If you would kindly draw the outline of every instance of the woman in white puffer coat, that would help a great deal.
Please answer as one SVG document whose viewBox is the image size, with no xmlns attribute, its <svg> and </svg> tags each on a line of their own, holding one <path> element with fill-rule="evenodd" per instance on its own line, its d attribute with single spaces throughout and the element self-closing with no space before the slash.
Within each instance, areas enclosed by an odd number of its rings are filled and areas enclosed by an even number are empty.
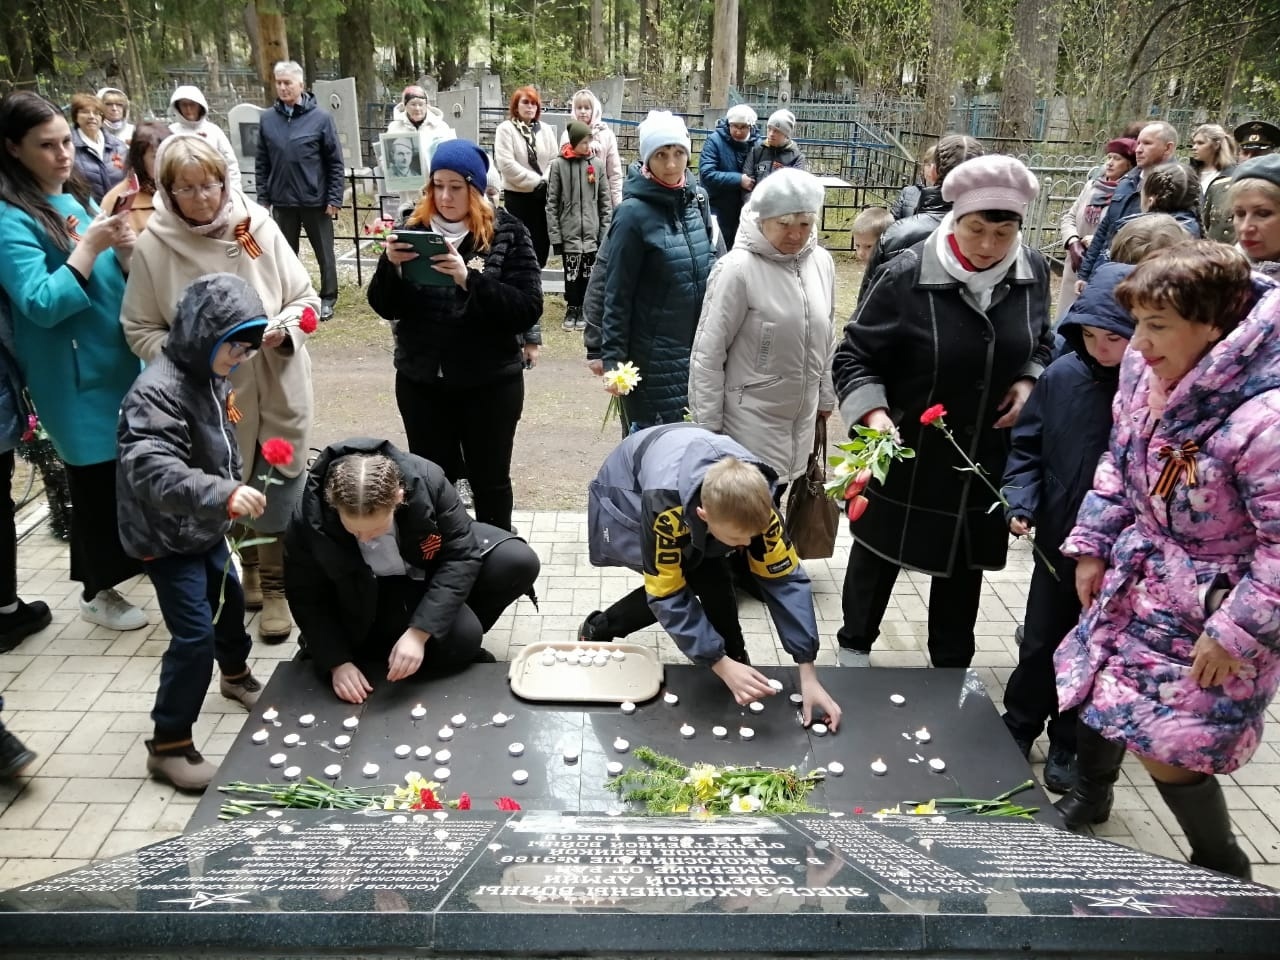
<svg viewBox="0 0 1280 960">
<path fill-rule="evenodd" d="M 805 472 L 818 416 L 828 417 L 836 404 L 831 378 L 831 357 L 834 347 L 834 265 L 831 255 L 818 244 L 816 233 L 823 201 L 823 186 L 812 174 L 790 168 L 779 170 L 758 186 L 744 210 L 734 249 L 718 261 L 711 275 L 692 351 L 688 397 L 693 421 L 729 436 L 774 466 L 781 480 L 792 481 Z"/>
</svg>

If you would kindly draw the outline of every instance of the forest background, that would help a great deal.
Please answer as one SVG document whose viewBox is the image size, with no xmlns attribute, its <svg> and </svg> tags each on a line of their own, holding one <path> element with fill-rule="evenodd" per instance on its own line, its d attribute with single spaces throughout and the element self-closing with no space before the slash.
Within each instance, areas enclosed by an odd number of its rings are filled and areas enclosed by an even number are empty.
<svg viewBox="0 0 1280 960">
<path fill-rule="evenodd" d="M 405 81 L 434 76 L 443 90 L 479 72 L 499 73 L 505 89 L 529 82 L 560 96 L 588 80 L 606 76 L 639 77 L 651 102 L 688 104 L 691 83 L 713 109 L 741 90 L 782 88 L 795 97 L 896 98 L 918 101 L 914 126 L 923 133 L 942 129 L 949 109 L 967 98 L 997 99 L 998 137 L 1014 142 L 1034 140 L 1036 104 L 1055 97 L 1065 101 L 1070 141 L 1099 141 L 1125 119 L 1160 116 L 1215 122 L 1280 115 L 1280 0 L 763 0 L 306 0 L 10 0 L 0 24 L 0 90 L 27 87 L 61 100 L 73 90 L 121 85 L 137 103 L 163 103 L 174 71 L 201 69 L 212 87 L 235 84 L 243 97 L 268 102 L 273 95 L 262 85 L 264 66 L 286 54 L 302 63 L 308 79 L 353 75 L 363 102 L 395 97 Z"/>
</svg>

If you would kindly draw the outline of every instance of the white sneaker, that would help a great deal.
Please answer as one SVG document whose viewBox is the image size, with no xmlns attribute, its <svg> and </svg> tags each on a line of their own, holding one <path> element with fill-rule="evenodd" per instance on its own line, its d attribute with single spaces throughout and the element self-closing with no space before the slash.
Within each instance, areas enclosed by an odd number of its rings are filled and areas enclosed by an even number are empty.
<svg viewBox="0 0 1280 960">
<path fill-rule="evenodd" d="M 80 600 L 81 617 L 89 622 L 115 630 L 126 631 L 139 629 L 149 625 L 149 618 L 141 609 L 128 602 L 115 588 L 100 591 L 91 601 Z"/>
<path fill-rule="evenodd" d="M 856 650 L 840 646 L 838 649 L 838 664 L 843 667 L 866 668 L 870 667 L 870 653 L 867 651 Z"/>
</svg>

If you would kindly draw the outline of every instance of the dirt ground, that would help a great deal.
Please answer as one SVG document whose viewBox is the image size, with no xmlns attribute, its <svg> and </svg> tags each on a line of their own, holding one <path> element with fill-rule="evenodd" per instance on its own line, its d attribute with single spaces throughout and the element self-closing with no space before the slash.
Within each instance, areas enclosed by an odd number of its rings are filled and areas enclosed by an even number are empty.
<svg viewBox="0 0 1280 960">
<path fill-rule="evenodd" d="M 562 332 L 563 298 L 548 294 L 543 321 L 544 345 L 538 366 L 526 374 L 526 403 L 516 439 L 512 473 L 517 509 L 585 510 L 587 484 L 619 437 L 612 422 L 602 433 L 601 421 L 608 398 L 584 364 L 581 334 Z M 388 325 L 370 310 L 362 289 L 352 284 L 343 286 L 335 319 L 322 325 L 310 341 L 316 408 L 312 445 L 318 447 L 345 437 L 360 435 L 385 437 L 404 445 L 404 434 L 395 401 L 391 335 Z M 837 325 L 840 329 L 855 305 L 862 270 L 837 240 L 833 243 L 837 272 Z"/>
</svg>

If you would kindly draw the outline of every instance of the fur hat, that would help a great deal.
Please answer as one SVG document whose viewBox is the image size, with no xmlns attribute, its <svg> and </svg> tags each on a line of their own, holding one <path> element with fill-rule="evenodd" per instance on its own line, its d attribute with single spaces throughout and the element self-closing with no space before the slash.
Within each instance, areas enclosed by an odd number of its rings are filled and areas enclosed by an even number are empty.
<svg viewBox="0 0 1280 960">
<path fill-rule="evenodd" d="M 726 114 L 726 119 L 729 124 L 746 124 L 750 126 L 755 126 L 758 121 L 758 117 L 755 111 L 748 105 L 744 103 L 739 103 L 729 108 Z"/>
<path fill-rule="evenodd" d="M 973 158 L 960 164 L 948 174 L 942 185 L 943 200 L 952 204 L 953 217 L 957 220 L 967 213 L 985 210 L 998 210 L 1014 212 L 1024 219 L 1030 203 L 1039 191 L 1039 183 L 1027 167 L 1015 158 L 1006 155 L 990 154 Z"/>
<path fill-rule="evenodd" d="M 824 189 L 822 183 L 813 174 L 794 168 L 782 168 L 773 172 L 752 191 L 749 209 L 755 212 L 760 220 L 798 213 L 818 214 L 823 207 Z"/>
<path fill-rule="evenodd" d="M 486 189 L 488 161 L 484 151 L 473 142 L 463 139 L 441 141 L 436 148 L 430 164 L 432 171 L 447 170 L 456 173 L 469 183 L 473 188 L 483 195 Z"/>
<path fill-rule="evenodd" d="M 668 111 L 650 110 L 645 120 L 641 121 L 638 127 L 640 155 L 642 163 L 647 164 L 652 154 L 662 147 L 677 145 L 683 147 L 687 153 L 691 151 L 691 142 L 683 119 Z"/>
<path fill-rule="evenodd" d="M 769 116 L 767 126 L 777 129 L 789 138 L 792 136 L 796 120 L 794 114 L 790 111 L 786 109 L 779 109 Z"/>
<path fill-rule="evenodd" d="M 576 148 L 584 139 L 589 138 L 592 134 L 591 127 L 587 124 L 577 120 L 572 120 L 567 126 L 567 133 L 568 141 L 571 146 Z"/>
</svg>

